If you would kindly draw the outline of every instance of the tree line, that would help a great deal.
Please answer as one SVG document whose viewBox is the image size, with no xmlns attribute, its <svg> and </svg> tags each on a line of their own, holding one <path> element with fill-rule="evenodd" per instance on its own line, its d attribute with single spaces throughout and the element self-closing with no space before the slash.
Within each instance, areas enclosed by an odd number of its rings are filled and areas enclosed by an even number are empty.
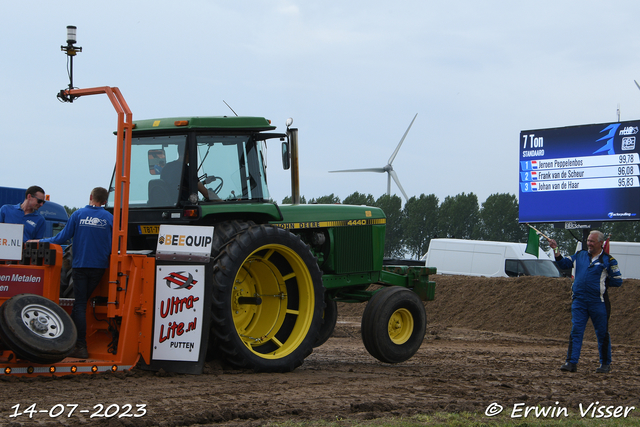
<svg viewBox="0 0 640 427">
<path fill-rule="evenodd" d="M 382 208 L 387 218 L 385 246 L 385 257 L 420 259 L 427 251 L 431 238 L 456 238 L 463 239 L 526 243 L 529 227 L 518 222 L 519 208 L 517 197 L 513 194 L 503 193 L 491 194 L 481 205 L 474 193 L 461 193 L 455 196 L 448 196 L 441 202 L 435 194 L 415 196 L 411 197 L 403 206 L 401 197 L 394 195 L 383 195 L 375 199 L 371 194 L 367 195 L 356 192 L 341 200 L 333 194 L 309 200 L 308 204 L 337 204 L 364 205 Z M 583 239 L 582 230 L 566 230 L 562 228 L 554 228 L 554 224 L 531 224 L 547 236 L 556 240 L 564 253 L 573 253 L 577 243 Z M 640 240 L 640 225 L 638 221 L 623 221 L 619 222 L 604 222 L 599 229 L 613 240 L 635 242 Z M 549 249 L 546 239 L 541 238 L 540 246 L 544 251 Z M 281 203 L 291 203 L 291 197 L 286 197 Z M 300 203 L 308 203 L 303 195 Z"/>
</svg>

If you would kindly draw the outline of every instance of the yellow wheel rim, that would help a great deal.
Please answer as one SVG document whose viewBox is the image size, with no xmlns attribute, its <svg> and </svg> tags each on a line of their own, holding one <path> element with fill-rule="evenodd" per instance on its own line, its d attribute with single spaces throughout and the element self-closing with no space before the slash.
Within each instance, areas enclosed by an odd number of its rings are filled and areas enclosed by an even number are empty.
<svg viewBox="0 0 640 427">
<path fill-rule="evenodd" d="M 388 323 L 388 330 L 389 336 L 392 342 L 397 345 L 401 345 L 407 342 L 410 338 L 413 332 L 414 326 L 414 320 L 409 310 L 402 308 L 395 311 L 391 316 Z"/>
<path fill-rule="evenodd" d="M 302 259 L 295 251 L 284 245 L 273 244 L 262 246 L 247 257 L 236 275 L 232 290 L 231 301 L 232 315 L 236 330 L 245 345 L 254 353 L 265 359 L 276 359 L 284 357 L 298 348 L 307 335 L 313 319 L 315 302 L 313 281 L 307 267 Z"/>
</svg>

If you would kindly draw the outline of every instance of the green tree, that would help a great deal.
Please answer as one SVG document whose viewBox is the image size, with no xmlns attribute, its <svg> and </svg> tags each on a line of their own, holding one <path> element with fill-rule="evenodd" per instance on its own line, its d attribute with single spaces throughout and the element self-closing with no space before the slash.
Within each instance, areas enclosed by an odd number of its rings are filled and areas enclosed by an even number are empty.
<svg viewBox="0 0 640 427">
<path fill-rule="evenodd" d="M 66 205 L 63 206 L 65 210 L 69 217 L 71 214 L 77 210 L 79 209 L 75 207 L 71 208 Z"/>
<path fill-rule="evenodd" d="M 312 204 L 340 204 L 340 199 L 339 197 L 334 195 L 334 193 L 330 193 L 332 194 L 324 196 L 317 198 L 319 199 L 311 199 L 309 203 Z"/>
<path fill-rule="evenodd" d="M 519 208 L 518 201 L 515 195 L 505 193 L 501 194 L 497 193 L 489 196 L 483 204 L 480 213 L 480 227 L 478 237 L 483 240 L 511 242 L 518 242 L 522 236 L 522 230 L 518 222 Z"/>
<path fill-rule="evenodd" d="M 427 252 L 431 238 L 436 236 L 438 225 L 438 208 L 439 200 L 435 194 L 426 195 L 421 194 L 419 198 L 411 197 L 406 203 L 404 207 L 402 231 L 404 236 L 403 240 L 405 248 L 413 259 L 418 259 Z"/>
<path fill-rule="evenodd" d="M 282 200 L 282 204 L 292 204 L 293 202 L 293 200 L 291 196 L 287 196 Z M 300 204 L 307 204 L 305 196 L 301 196 L 300 199 Z"/>
<path fill-rule="evenodd" d="M 640 241 L 640 221 L 620 221 L 618 222 L 609 222 L 605 224 L 609 227 L 603 227 L 602 231 L 607 235 L 610 234 L 612 241 L 617 241 L 636 242 Z"/>
<path fill-rule="evenodd" d="M 386 216 L 386 224 L 385 247 L 384 256 L 397 258 L 404 256 L 402 224 L 403 220 L 402 201 L 399 197 L 395 195 L 389 196 L 385 194 L 376 200 L 374 206 L 382 209 Z"/>
<path fill-rule="evenodd" d="M 374 206 L 375 202 L 374 198 L 371 194 L 367 195 L 362 194 L 357 192 L 355 192 L 348 196 L 343 200 L 343 204 L 353 205 L 357 205 Z"/>
<path fill-rule="evenodd" d="M 475 239 L 478 233 L 477 228 L 479 220 L 479 209 L 477 196 L 473 193 L 465 194 L 464 192 L 453 197 L 447 196 L 439 208 L 438 223 L 438 233 L 440 237 L 446 237 L 464 239 Z"/>
</svg>

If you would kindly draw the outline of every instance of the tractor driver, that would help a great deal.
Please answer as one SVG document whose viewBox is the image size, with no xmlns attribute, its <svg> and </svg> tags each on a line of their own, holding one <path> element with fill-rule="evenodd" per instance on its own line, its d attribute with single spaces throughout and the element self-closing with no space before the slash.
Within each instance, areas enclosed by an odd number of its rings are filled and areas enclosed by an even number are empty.
<svg viewBox="0 0 640 427">
<path fill-rule="evenodd" d="M 178 159 L 168 163 L 162 168 L 161 175 L 161 179 L 174 188 L 180 186 L 181 191 L 180 200 L 188 200 L 189 196 L 188 191 L 188 175 L 186 172 L 180 176 L 184 165 L 189 166 L 189 152 L 185 150 L 185 158 L 184 162 L 181 155 L 182 151 L 178 148 Z M 198 181 L 198 192 L 207 200 L 220 200 L 220 198 L 213 192 L 208 191 L 205 187 L 204 183 Z M 185 168 L 186 171 L 189 168 Z"/>
</svg>

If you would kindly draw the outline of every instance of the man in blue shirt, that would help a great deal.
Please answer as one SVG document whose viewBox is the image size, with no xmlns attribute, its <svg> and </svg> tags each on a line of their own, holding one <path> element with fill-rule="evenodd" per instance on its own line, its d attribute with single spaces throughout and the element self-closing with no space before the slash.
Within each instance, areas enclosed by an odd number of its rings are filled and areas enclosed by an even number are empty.
<svg viewBox="0 0 640 427">
<path fill-rule="evenodd" d="M 88 353 L 86 339 L 86 315 L 87 303 L 91 295 L 100 282 L 105 271 L 108 266 L 111 251 L 113 220 L 112 214 L 105 210 L 103 206 L 107 202 L 108 191 L 100 186 L 93 189 L 90 195 L 90 204 L 83 208 L 76 210 L 71 216 L 63 230 L 54 237 L 40 240 L 40 242 L 48 242 L 56 244 L 63 244 L 73 237 L 73 250 L 72 275 L 75 300 L 73 306 L 71 316 L 77 328 L 77 338 L 76 347 L 69 357 L 88 358 Z"/>
<path fill-rule="evenodd" d="M 22 203 L 14 205 L 5 205 L 0 208 L 0 223 L 23 224 L 23 243 L 31 239 L 39 239 L 44 236 L 46 224 L 45 219 L 36 212 L 45 202 L 45 194 L 43 189 L 38 186 L 31 186 L 26 190 L 25 199 Z"/>
<path fill-rule="evenodd" d="M 596 334 L 600 359 L 600 367 L 596 369 L 596 373 L 609 373 L 611 369 L 611 343 L 608 328 L 611 307 L 607 291 L 608 287 L 620 287 L 622 283 L 621 274 L 616 259 L 603 251 L 604 235 L 600 231 L 594 230 L 589 235 L 587 241 L 587 251 L 582 250 L 571 256 L 562 257 L 558 251 L 557 244 L 553 239 L 549 240 L 550 247 L 554 250 L 556 260 L 559 267 L 563 269 L 575 268 L 575 275 L 572 287 L 572 328 L 566 362 L 560 369 L 564 371 L 576 372 L 582 344 L 583 336 L 587 321 L 591 318 Z"/>
</svg>

